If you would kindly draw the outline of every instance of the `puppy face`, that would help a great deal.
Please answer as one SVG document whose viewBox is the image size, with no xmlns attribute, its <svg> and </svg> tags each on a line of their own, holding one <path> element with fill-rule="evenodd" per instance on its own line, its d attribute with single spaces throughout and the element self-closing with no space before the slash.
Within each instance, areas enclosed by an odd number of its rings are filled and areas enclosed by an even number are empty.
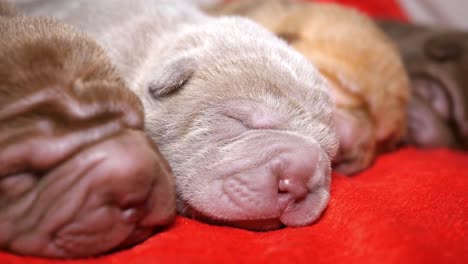
<svg viewBox="0 0 468 264">
<path fill-rule="evenodd" d="M 128 83 L 144 102 L 146 122 L 145 129 L 159 145 L 162 153 L 168 159 L 176 177 L 179 210 L 182 214 L 215 223 L 250 229 L 264 230 L 287 226 L 301 226 L 310 224 L 318 218 L 326 206 L 329 198 L 330 164 L 337 147 L 333 126 L 332 110 L 329 95 L 329 87 L 309 62 L 271 33 L 248 20 L 239 18 L 212 18 L 199 11 L 196 7 L 182 1 L 158 1 L 142 0 L 120 5 L 111 0 L 89 1 L 67 14 L 68 10 L 51 4 L 44 8 L 92 34 L 103 44 Z"/>
<path fill-rule="evenodd" d="M 160 144 L 161 150 L 169 160 L 176 176 L 179 199 L 179 210 L 182 214 L 215 223 L 250 229 L 264 230 L 287 226 L 303 226 L 315 221 L 324 209 L 329 199 L 330 162 L 337 148 L 332 122 L 331 106 L 326 83 L 309 63 L 270 33 L 247 20 L 239 18 L 224 18 L 178 35 L 166 50 L 172 57 L 155 71 L 149 71 L 147 79 L 148 86 L 139 92 L 144 102 L 147 115 L 146 130 Z"/>
<path fill-rule="evenodd" d="M 468 148 L 468 78 L 466 74 L 468 67 L 468 33 L 457 31 L 448 31 L 433 29 L 426 27 L 387 21 L 381 22 L 382 26 L 397 43 L 405 62 L 406 67 L 410 75 L 413 98 L 408 110 L 408 135 L 406 139 L 407 143 L 423 147 L 439 147 Z"/>
<path fill-rule="evenodd" d="M 303 3 L 294 1 L 279 1 L 242 1 L 225 5 L 212 12 L 219 14 L 242 14 L 257 21 L 287 41 L 314 64 L 329 82 L 334 106 L 334 119 L 340 141 L 340 150 L 334 162 L 336 170 L 348 174 L 355 173 L 369 166 L 378 152 L 392 149 L 405 133 L 405 112 L 409 91 L 407 77 L 397 52 L 389 40 L 368 17 L 354 10 L 335 5 Z"/>
<path fill-rule="evenodd" d="M 48 18 L 0 17 L 0 244 L 0 248 L 14 253 L 47 257 L 71 258 L 92 256 L 137 243 L 151 235 L 156 227 L 170 223 L 175 215 L 175 191 L 170 168 L 154 144 L 143 131 L 143 108 L 139 100 L 115 73 L 104 52 L 92 40 L 68 27 Z"/>
</svg>

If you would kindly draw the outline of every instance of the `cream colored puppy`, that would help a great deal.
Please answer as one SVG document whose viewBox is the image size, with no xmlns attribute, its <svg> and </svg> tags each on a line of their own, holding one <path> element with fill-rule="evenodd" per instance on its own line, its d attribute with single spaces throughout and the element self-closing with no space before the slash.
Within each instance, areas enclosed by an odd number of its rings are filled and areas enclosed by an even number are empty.
<svg viewBox="0 0 468 264">
<path fill-rule="evenodd" d="M 142 99 L 146 113 L 146 130 L 159 145 L 162 152 L 174 170 L 178 195 L 178 209 L 182 214 L 215 223 L 250 229 L 264 230 L 287 226 L 305 226 L 316 220 L 327 205 L 329 197 L 330 163 L 338 147 L 334 132 L 329 88 L 319 73 L 308 61 L 269 31 L 245 18 L 234 17 L 214 18 L 206 15 L 189 3 L 178 1 L 96 1 L 86 0 L 73 3 L 66 1 L 45 1 L 35 6 L 21 6 L 30 13 L 52 15 L 77 26 L 94 37 L 105 47 L 127 82 Z"/>
<path fill-rule="evenodd" d="M 333 4 L 310 3 L 286 0 L 263 0 L 259 1 L 241 0 L 222 4 L 213 8 L 210 12 L 219 15 L 242 15 L 255 20 L 286 40 L 313 63 L 327 79 L 332 88 L 332 97 L 335 105 L 334 112 L 335 123 L 340 140 L 340 151 L 334 162 L 337 170 L 347 174 L 353 174 L 369 166 L 378 152 L 392 149 L 405 133 L 405 113 L 409 92 L 408 79 L 397 51 L 393 44 L 367 16 L 355 10 Z"/>
</svg>

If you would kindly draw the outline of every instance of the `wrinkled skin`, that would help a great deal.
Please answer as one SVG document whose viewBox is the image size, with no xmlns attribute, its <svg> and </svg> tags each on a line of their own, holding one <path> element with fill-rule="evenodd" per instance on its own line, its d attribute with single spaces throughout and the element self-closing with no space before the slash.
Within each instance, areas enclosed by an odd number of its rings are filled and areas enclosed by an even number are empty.
<svg viewBox="0 0 468 264">
<path fill-rule="evenodd" d="M 391 41 L 370 18 L 354 9 L 330 3 L 314 3 L 290 0 L 238 0 L 223 2 L 207 9 L 215 15 L 241 15 L 253 19 L 286 41 L 315 65 L 326 78 L 330 85 L 334 107 L 333 116 L 340 145 L 338 154 L 333 161 L 333 168 L 338 171 L 347 175 L 352 175 L 370 166 L 378 154 L 394 149 L 405 133 L 406 125 L 406 110 L 409 94 L 409 81 L 398 52 Z"/>
<path fill-rule="evenodd" d="M 268 31 L 246 19 L 236 18 L 215 19 L 207 16 L 188 4 L 180 4 L 176 1 L 130 1 L 115 5 L 111 0 L 95 1 L 88 0 L 67 14 L 67 2 L 61 1 L 62 6 L 50 5 L 30 11 L 34 14 L 51 14 L 77 26 L 95 37 L 107 49 L 126 80 L 143 101 L 146 113 L 146 130 L 157 143 L 173 169 L 176 179 L 179 212 L 184 215 L 212 223 L 256 230 L 267 230 L 288 226 L 293 227 L 309 225 L 318 219 L 328 203 L 330 183 L 330 162 L 335 154 L 337 147 L 333 126 L 331 102 L 328 93 L 328 86 L 318 72 L 305 59 Z M 120 19 L 109 19 L 117 13 Z"/>
<path fill-rule="evenodd" d="M 124 84 L 113 68 L 102 50 L 91 40 L 54 20 L 45 18 L 0 17 L 0 248 L 14 253 L 47 257 L 71 258 L 92 256 L 132 245 L 149 237 L 158 227 L 169 224 L 175 216 L 175 190 L 171 170 L 156 146 L 143 131 L 143 114 L 141 102 Z"/>
<path fill-rule="evenodd" d="M 408 134 L 404 142 L 421 147 L 448 147 L 468 150 L 468 32 L 438 29 L 417 25 L 406 24 L 390 21 L 381 21 L 381 26 L 396 42 L 400 50 L 406 66 L 411 78 L 413 98 L 408 109 Z"/>
</svg>

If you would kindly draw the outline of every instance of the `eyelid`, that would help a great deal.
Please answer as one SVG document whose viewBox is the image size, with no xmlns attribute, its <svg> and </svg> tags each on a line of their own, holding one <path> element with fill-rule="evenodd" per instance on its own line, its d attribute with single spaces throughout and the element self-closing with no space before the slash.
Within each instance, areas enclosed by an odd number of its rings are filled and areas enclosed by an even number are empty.
<svg viewBox="0 0 468 264">
<path fill-rule="evenodd" d="M 243 113 L 236 112 L 235 110 L 226 110 L 228 111 L 223 111 L 223 115 L 229 118 L 237 121 L 246 127 L 250 129 L 255 129 L 255 127 L 251 126 L 250 122 L 248 121 L 249 117 L 249 116 Z"/>
<path fill-rule="evenodd" d="M 255 103 L 245 100 L 240 101 L 230 102 L 223 106 L 223 110 L 222 112 L 224 115 L 239 121 L 248 128 L 253 129 L 274 129 L 278 127 L 281 123 L 280 118 L 274 114 L 272 110 L 268 111 L 265 107 L 259 104 L 257 106 Z"/>
<path fill-rule="evenodd" d="M 246 120 L 246 118 L 240 117 L 234 114 L 234 115 L 230 113 L 224 113 L 224 117 L 225 116 L 236 121 L 240 123 L 247 128 L 251 129 L 255 129 L 255 128 L 250 126 L 245 120 Z"/>
</svg>

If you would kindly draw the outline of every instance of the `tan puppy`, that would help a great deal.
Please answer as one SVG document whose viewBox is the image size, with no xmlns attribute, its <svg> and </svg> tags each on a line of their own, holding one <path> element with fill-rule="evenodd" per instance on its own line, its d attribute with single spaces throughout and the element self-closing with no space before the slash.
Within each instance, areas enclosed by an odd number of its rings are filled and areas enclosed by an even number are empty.
<svg viewBox="0 0 468 264">
<path fill-rule="evenodd" d="M 157 227 L 170 223 L 175 216 L 175 191 L 172 172 L 154 144 L 143 131 L 143 108 L 140 101 L 124 84 L 99 46 L 86 36 L 52 19 L 5 16 L 0 16 L 0 249 L 14 253 L 39 256 L 68 258 L 92 256 L 134 244 L 150 236 Z M 13 10 L 0 0 L 0 14 L 13 16 Z"/>
<path fill-rule="evenodd" d="M 369 166 L 378 152 L 390 149 L 401 139 L 405 132 L 405 111 L 408 99 L 408 80 L 397 51 L 391 42 L 371 20 L 363 14 L 355 10 L 332 4 L 309 3 L 297 1 L 278 0 L 244 1 L 231 1 L 215 7 L 209 12 L 220 15 L 242 15 L 255 20 L 286 40 L 312 62 L 328 80 L 331 85 L 335 109 L 334 114 L 336 127 L 340 140 L 340 151 L 334 162 L 337 170 L 347 174 L 355 173 Z"/>
<path fill-rule="evenodd" d="M 84 0 L 75 5 L 67 1 L 44 1 L 43 5 L 26 8 L 31 14 L 51 14 L 77 26 L 92 35 L 105 46 L 129 84 L 143 100 L 146 112 L 146 129 L 160 146 L 162 152 L 169 161 L 175 173 L 179 213 L 212 222 L 243 228 L 263 230 L 287 226 L 301 226 L 310 224 L 320 216 L 329 201 L 330 163 L 337 148 L 331 113 L 331 102 L 328 94 L 329 88 L 314 67 L 298 53 L 267 30 L 244 18 L 213 18 L 206 15 L 188 2 L 156 0 L 121 1 L 117 6 L 113 0 Z"/>
</svg>

